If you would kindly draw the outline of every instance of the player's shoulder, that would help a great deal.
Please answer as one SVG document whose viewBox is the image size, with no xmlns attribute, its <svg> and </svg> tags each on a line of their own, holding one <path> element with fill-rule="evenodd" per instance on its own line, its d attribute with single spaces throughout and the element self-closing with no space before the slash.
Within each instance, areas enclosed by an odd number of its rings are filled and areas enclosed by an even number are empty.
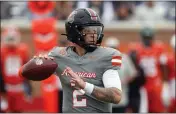
<svg viewBox="0 0 176 114">
<path fill-rule="evenodd" d="M 100 64 L 102 64 L 101 67 L 105 68 L 105 71 L 109 69 L 120 69 L 120 68 L 122 61 L 122 53 L 119 51 L 115 49 L 107 47 L 98 47 L 98 49 L 96 49 L 94 53 L 96 53 L 96 55 L 97 55 L 99 59 L 98 59 Z"/>
<path fill-rule="evenodd" d="M 134 51 L 138 51 L 142 49 L 142 44 L 139 42 L 130 42 L 128 46 L 127 47 L 129 51 L 129 52 Z"/>
<path fill-rule="evenodd" d="M 99 55 L 99 59 L 104 61 L 105 62 L 110 62 L 115 59 L 116 61 L 116 59 L 121 60 L 122 58 L 122 53 L 118 50 L 112 48 L 106 47 L 98 47 L 98 48 L 95 52 L 98 57 Z"/>
<path fill-rule="evenodd" d="M 61 47 L 55 46 L 57 47 L 53 47 L 48 54 L 49 56 L 53 56 L 54 57 L 55 56 L 66 55 L 67 51 L 67 48 L 69 47 Z"/>
<path fill-rule="evenodd" d="M 97 49 L 99 50 L 95 50 L 99 53 L 101 53 L 102 56 L 114 56 L 112 55 L 122 56 L 122 54 L 119 50 L 108 47 L 103 47 L 101 46 Z"/>
<path fill-rule="evenodd" d="M 159 55 L 166 52 L 167 48 L 167 47 L 164 43 L 164 42 L 157 40 L 153 43 L 153 51 L 157 52 Z"/>
<path fill-rule="evenodd" d="M 156 40 L 153 45 L 154 45 L 155 48 L 161 49 L 165 48 L 166 45 L 164 44 L 165 43 L 159 40 Z"/>
</svg>

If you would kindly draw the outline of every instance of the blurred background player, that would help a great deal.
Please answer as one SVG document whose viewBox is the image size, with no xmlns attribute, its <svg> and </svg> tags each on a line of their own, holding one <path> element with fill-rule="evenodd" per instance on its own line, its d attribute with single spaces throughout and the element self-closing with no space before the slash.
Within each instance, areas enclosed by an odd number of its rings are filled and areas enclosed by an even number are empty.
<svg viewBox="0 0 176 114">
<path fill-rule="evenodd" d="M 33 41 L 35 48 L 35 53 L 36 55 L 48 53 L 51 49 L 57 45 L 58 36 L 57 35 L 55 27 L 56 21 L 54 18 L 50 17 L 47 18 L 35 19 L 32 21 L 32 27 Z M 43 106 L 44 108 L 44 112 L 53 113 L 57 113 L 59 110 L 58 104 L 60 104 L 58 94 L 58 83 L 59 83 L 56 76 L 54 75 L 53 75 L 49 77 L 49 78 L 42 81 L 41 82 L 41 91 L 44 104 Z"/>
<path fill-rule="evenodd" d="M 2 32 L 1 41 L 1 62 L 2 74 L 4 81 L 5 85 L 6 95 L 8 102 L 8 112 L 22 112 L 23 110 L 25 95 L 25 85 L 28 85 L 29 88 L 29 83 L 26 79 L 25 81 L 22 77 L 19 77 L 18 72 L 19 68 L 28 61 L 28 48 L 26 44 L 22 43 L 20 43 L 21 37 L 21 35 L 18 29 L 14 27 L 8 27 Z M 28 83 L 28 84 L 23 85 L 25 84 L 23 83 Z"/>
<path fill-rule="evenodd" d="M 2 76 L 2 69 L 0 69 L 0 100 L 1 98 L 0 103 L 0 113 L 3 113 L 7 111 L 8 105 L 6 96 L 6 92 L 5 87 L 4 80 Z M 1 61 L 0 60 L 0 62 L 1 62 Z"/>
<path fill-rule="evenodd" d="M 32 24 L 32 29 L 33 41 L 35 49 L 35 54 L 44 54 L 49 52 L 53 47 L 57 45 L 57 40 L 58 42 L 59 37 L 57 34 L 55 24 L 56 26 L 56 18 L 51 15 L 53 10 L 55 6 L 55 2 L 53 1 L 47 1 L 49 2 L 41 1 L 32 1 L 28 2 L 28 7 L 31 12 Z M 59 93 L 58 95 L 58 89 L 60 94 L 60 90 L 58 87 L 60 88 L 60 83 L 59 79 L 54 75 L 52 75 L 52 76 L 45 80 L 41 81 L 41 96 L 43 100 L 44 103 L 43 108 L 44 108 L 44 112 L 53 113 L 61 112 L 61 107 L 59 107 L 57 106 L 61 104 L 61 100 L 60 95 Z"/>
<path fill-rule="evenodd" d="M 141 91 L 143 91 L 143 86 L 145 82 L 144 72 L 142 68 L 141 68 L 137 62 L 137 57 L 136 53 L 139 47 L 140 46 L 138 42 L 131 42 L 133 43 L 129 43 L 128 52 L 128 54 L 132 61 L 137 71 L 137 73 L 133 80 L 130 83 L 129 81 L 128 87 L 129 91 L 128 89 L 128 98 L 129 100 L 126 112 L 131 113 L 135 113 L 148 112 L 146 111 L 147 109 L 145 100 L 143 100 L 143 97 L 147 97 L 141 94 Z M 145 107 L 145 109 L 142 109 L 141 111 L 141 107 Z"/>
<path fill-rule="evenodd" d="M 136 61 L 139 66 L 143 71 L 144 72 L 145 80 L 146 81 L 144 86 L 146 90 L 147 94 L 148 108 L 148 112 L 164 112 L 166 111 L 162 100 L 162 94 L 163 82 L 166 81 L 166 77 L 162 71 L 167 71 L 161 69 L 166 67 L 162 67 L 163 63 L 164 59 L 163 61 L 164 45 L 160 42 L 158 42 L 154 41 L 154 30 L 146 27 L 147 28 L 143 28 L 140 32 L 141 39 L 142 43 L 137 46 L 136 44 Z"/>
<path fill-rule="evenodd" d="M 127 106 L 128 102 L 128 86 L 129 82 L 131 82 L 135 77 L 137 72 L 136 69 L 131 60 L 128 56 L 127 54 L 123 53 L 122 58 L 122 63 L 123 63 L 120 70 L 118 71 L 119 73 L 120 79 L 122 83 L 122 91 L 123 89 L 122 95 L 122 99 L 119 104 L 113 104 L 113 107 L 112 112 L 115 113 L 125 113 L 126 111 Z M 109 37 L 105 40 L 104 44 L 105 46 L 113 48 L 119 50 L 120 48 L 120 41 L 115 37 Z"/>
<path fill-rule="evenodd" d="M 175 36 L 174 34 L 171 38 L 170 43 L 171 48 L 172 46 L 172 50 L 170 54 L 168 54 L 167 62 L 166 62 L 168 70 L 168 74 L 169 88 L 170 92 L 169 90 L 170 98 L 170 103 L 168 107 L 168 112 L 171 113 L 176 113 L 176 100 L 175 96 L 176 98 L 175 88 L 176 84 L 175 86 L 176 82 L 175 84 L 176 79 L 175 64 L 174 65 L 175 61 L 175 48 L 176 50 L 175 41 Z"/>
</svg>

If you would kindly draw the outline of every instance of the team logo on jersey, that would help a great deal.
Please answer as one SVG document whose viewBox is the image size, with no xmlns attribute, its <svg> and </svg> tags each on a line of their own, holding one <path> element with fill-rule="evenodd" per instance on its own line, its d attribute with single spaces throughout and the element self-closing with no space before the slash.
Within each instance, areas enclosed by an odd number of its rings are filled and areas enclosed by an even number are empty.
<svg viewBox="0 0 176 114">
<path fill-rule="evenodd" d="M 96 59 L 98 57 L 94 56 L 88 56 L 89 59 Z"/>
<path fill-rule="evenodd" d="M 122 61 L 122 57 L 120 56 L 113 56 L 111 62 L 113 67 L 114 66 L 121 66 Z"/>
<path fill-rule="evenodd" d="M 64 48 L 60 50 L 59 53 L 60 55 L 65 56 L 67 55 L 66 48 Z"/>
<path fill-rule="evenodd" d="M 96 73 L 90 72 L 86 72 L 82 71 L 84 72 L 75 72 L 79 77 L 92 78 L 96 78 Z M 66 75 L 64 76 L 69 76 L 68 69 L 64 69 L 64 70 L 61 75 L 63 76 Z"/>
</svg>

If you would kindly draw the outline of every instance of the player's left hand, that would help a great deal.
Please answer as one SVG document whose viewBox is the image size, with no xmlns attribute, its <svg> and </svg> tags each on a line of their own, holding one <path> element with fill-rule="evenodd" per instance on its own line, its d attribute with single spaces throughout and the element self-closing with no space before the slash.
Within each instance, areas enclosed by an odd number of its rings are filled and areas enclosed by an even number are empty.
<svg viewBox="0 0 176 114">
<path fill-rule="evenodd" d="M 74 87 L 74 88 L 79 90 L 80 89 L 84 89 L 86 84 L 82 78 L 80 77 L 75 73 L 73 71 L 70 67 L 67 67 L 67 71 L 69 75 L 71 78 L 70 82 L 72 87 Z"/>
</svg>

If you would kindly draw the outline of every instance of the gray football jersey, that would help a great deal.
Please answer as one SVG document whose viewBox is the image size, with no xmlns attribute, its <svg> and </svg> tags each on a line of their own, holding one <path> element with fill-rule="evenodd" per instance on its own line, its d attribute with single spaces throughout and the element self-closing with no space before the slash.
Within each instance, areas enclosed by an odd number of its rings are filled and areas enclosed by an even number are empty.
<svg viewBox="0 0 176 114">
<path fill-rule="evenodd" d="M 48 55 L 54 57 L 54 61 L 58 64 L 58 69 L 57 67 L 56 73 L 59 77 L 60 78 L 63 90 L 63 111 L 64 113 L 81 112 L 87 113 L 96 112 L 94 113 L 103 112 L 110 112 L 112 111 L 112 107 L 111 103 L 106 103 L 98 100 L 93 97 L 93 96 L 82 93 L 82 92 L 71 87 L 70 81 L 70 77 L 68 75 L 66 68 L 68 66 L 77 74 L 84 79 L 85 82 L 91 83 L 99 87 L 104 87 L 102 80 L 103 73 L 107 70 L 110 69 L 118 69 L 120 68 L 120 64 L 113 64 L 112 62 L 112 58 L 117 58 L 121 57 L 121 53 L 120 52 L 116 50 L 111 48 L 99 47 L 94 51 L 90 53 L 86 53 L 84 56 L 80 56 L 76 54 L 73 50 L 73 47 L 56 47 L 52 49 Z"/>
</svg>

